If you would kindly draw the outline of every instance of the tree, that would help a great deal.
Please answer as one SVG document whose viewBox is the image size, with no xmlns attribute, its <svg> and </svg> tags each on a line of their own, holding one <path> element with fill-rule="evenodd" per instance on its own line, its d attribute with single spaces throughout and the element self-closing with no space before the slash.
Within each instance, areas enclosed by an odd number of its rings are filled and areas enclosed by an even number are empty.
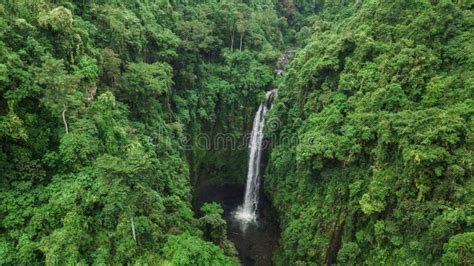
<svg viewBox="0 0 474 266">
<path fill-rule="evenodd" d="M 449 242 L 444 245 L 444 253 L 442 259 L 443 263 L 450 265 L 472 265 L 474 258 L 474 232 L 466 232 L 468 233 L 459 234 L 454 236 L 449 239 Z"/>
<path fill-rule="evenodd" d="M 244 4 L 238 4 L 237 8 L 238 12 L 237 16 L 236 27 L 237 30 L 240 34 L 240 43 L 239 50 L 242 51 L 243 47 L 244 36 L 249 26 L 250 20 L 252 13 L 251 9 L 246 5 Z"/>
<path fill-rule="evenodd" d="M 239 265 L 236 259 L 225 256 L 222 250 L 211 244 L 188 234 L 184 234 L 177 236 L 169 236 L 163 250 L 165 259 L 174 265 Z"/>
<path fill-rule="evenodd" d="M 120 69 L 122 62 L 117 54 L 113 50 L 106 48 L 101 50 L 101 55 L 102 59 L 101 66 L 101 82 L 105 85 L 111 87 L 112 91 L 116 92 L 115 91 L 117 87 L 121 72 Z"/>
<path fill-rule="evenodd" d="M 201 207 L 201 211 L 204 215 L 199 219 L 201 230 L 203 230 L 205 239 L 209 241 L 216 243 L 214 244 L 219 244 L 226 240 L 226 232 L 227 228 L 225 220 L 222 219 L 221 216 L 223 214 L 223 210 L 221 206 L 217 203 L 206 203 Z"/>
<path fill-rule="evenodd" d="M 76 76 L 68 74 L 65 69 L 63 60 L 54 59 L 51 55 L 43 56 L 43 62 L 41 68 L 37 69 L 36 81 L 43 89 L 42 104 L 55 116 L 61 115 L 66 134 L 69 133 L 68 124 L 66 118 L 66 112 L 69 106 L 76 102 L 81 94 L 78 90 L 78 79 Z"/>
<path fill-rule="evenodd" d="M 149 110 L 163 110 L 163 108 L 168 108 L 169 103 L 167 97 L 170 92 L 171 87 L 173 83 L 172 79 L 171 68 L 168 64 L 158 63 L 151 64 L 141 63 L 132 63 L 128 65 L 126 70 L 122 77 L 122 85 L 118 94 L 119 99 L 129 104 L 132 112 L 136 115 L 141 115 L 145 116 L 150 115 L 155 115 Z M 160 104 L 160 99 L 162 100 Z"/>
</svg>

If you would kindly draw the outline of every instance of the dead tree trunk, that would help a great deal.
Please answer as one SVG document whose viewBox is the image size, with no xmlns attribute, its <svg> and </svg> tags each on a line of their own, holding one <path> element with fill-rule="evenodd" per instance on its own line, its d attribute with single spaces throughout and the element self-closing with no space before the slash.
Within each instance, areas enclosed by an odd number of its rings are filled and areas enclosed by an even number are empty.
<svg viewBox="0 0 474 266">
<path fill-rule="evenodd" d="M 136 235 L 134 223 L 133 217 L 131 217 L 132 234 L 134 240 L 136 243 Z"/>
<path fill-rule="evenodd" d="M 68 126 L 66 119 L 65 112 L 66 114 L 67 109 L 65 105 L 64 104 L 64 108 L 62 114 L 62 118 L 65 128 L 66 134 L 68 134 L 69 133 Z"/>
</svg>

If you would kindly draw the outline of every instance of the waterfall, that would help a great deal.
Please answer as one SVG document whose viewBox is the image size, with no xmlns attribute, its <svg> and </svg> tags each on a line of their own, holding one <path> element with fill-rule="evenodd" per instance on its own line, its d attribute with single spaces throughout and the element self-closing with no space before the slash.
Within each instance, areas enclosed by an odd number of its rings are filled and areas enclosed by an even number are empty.
<svg viewBox="0 0 474 266">
<path fill-rule="evenodd" d="M 245 222 L 255 222 L 257 218 L 257 211 L 259 199 L 260 182 L 261 174 L 261 164 L 263 148 L 262 144 L 263 140 L 263 132 L 265 121 L 265 115 L 270 108 L 271 102 L 278 90 L 273 90 L 268 92 L 267 92 L 265 101 L 260 105 L 254 119 L 249 146 L 250 154 L 248 166 L 248 170 L 246 187 L 244 201 L 243 205 L 238 208 L 235 217 L 239 220 Z"/>
</svg>

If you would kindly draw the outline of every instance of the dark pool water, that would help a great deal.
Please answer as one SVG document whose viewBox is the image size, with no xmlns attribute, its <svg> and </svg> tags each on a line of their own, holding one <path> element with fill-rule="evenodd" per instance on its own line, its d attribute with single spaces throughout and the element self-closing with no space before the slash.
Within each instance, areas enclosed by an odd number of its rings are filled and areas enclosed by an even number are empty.
<svg viewBox="0 0 474 266">
<path fill-rule="evenodd" d="M 244 188 L 237 186 L 221 186 L 219 187 L 212 186 L 199 189 L 196 194 L 193 204 L 195 210 L 199 210 L 202 205 L 206 202 L 217 202 L 221 204 L 225 212 L 224 217 L 228 225 L 228 237 L 235 245 L 239 253 L 239 258 L 242 265 L 272 265 L 272 253 L 276 246 L 279 238 L 280 233 L 275 216 L 272 210 L 269 202 L 264 195 L 261 195 L 259 210 L 259 218 L 257 224 L 247 224 L 243 227 L 242 223 L 234 219 L 234 213 L 238 206 L 242 204 L 244 193 Z"/>
</svg>

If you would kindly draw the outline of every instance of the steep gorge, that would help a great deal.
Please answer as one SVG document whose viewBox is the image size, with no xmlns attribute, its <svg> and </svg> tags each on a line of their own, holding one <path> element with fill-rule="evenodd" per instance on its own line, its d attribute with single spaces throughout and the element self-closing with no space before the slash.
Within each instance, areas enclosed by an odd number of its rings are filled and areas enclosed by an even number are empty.
<svg viewBox="0 0 474 266">
<path fill-rule="evenodd" d="M 469 1 L 400 0 L 210 1 L 72 1 L 20 0 L 0 2 L 0 255 L 0 265 L 46 264 L 231 265 L 243 264 L 270 265 L 379 264 L 402 265 L 469 265 L 473 263 L 474 178 L 474 119 L 474 46 L 474 4 Z M 262 161 L 261 205 L 258 224 L 245 235 L 230 217 L 244 197 L 248 163 L 247 139 L 256 112 L 270 90 L 277 88 L 278 94 L 265 118 L 263 142 L 268 146 Z"/>
</svg>

